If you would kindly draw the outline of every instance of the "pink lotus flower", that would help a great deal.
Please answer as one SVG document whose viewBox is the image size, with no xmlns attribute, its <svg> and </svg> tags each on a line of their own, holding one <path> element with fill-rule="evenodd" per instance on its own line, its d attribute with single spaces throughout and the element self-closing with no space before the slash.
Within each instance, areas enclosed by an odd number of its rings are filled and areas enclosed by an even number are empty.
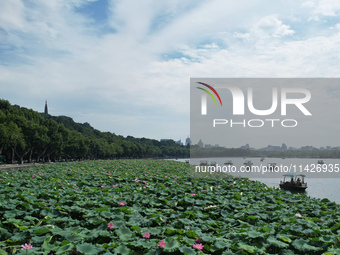
<svg viewBox="0 0 340 255">
<path fill-rule="evenodd" d="M 160 248 L 164 248 L 166 244 L 163 239 L 162 241 L 161 241 L 156 245 L 159 246 Z"/>
<path fill-rule="evenodd" d="M 119 202 L 119 205 L 124 206 L 126 204 L 123 202 Z"/>
<path fill-rule="evenodd" d="M 118 185 L 113 185 L 113 188 L 116 188 L 117 186 Z"/>
<path fill-rule="evenodd" d="M 196 244 L 196 242 L 193 246 L 193 248 L 199 250 L 202 254 L 202 250 L 204 246 L 205 245 L 200 244 Z"/>
<path fill-rule="evenodd" d="M 61 183 L 61 181 L 58 181 L 58 183 Z"/>
<path fill-rule="evenodd" d="M 150 236 L 149 232 L 147 232 L 143 234 L 143 236 L 144 238 L 149 239 L 150 237 Z"/>
<path fill-rule="evenodd" d="M 145 187 L 147 186 L 143 186 L 143 189 L 147 188 Z"/>
<path fill-rule="evenodd" d="M 195 196 L 197 194 L 193 193 L 192 192 L 192 196 Z"/>
<path fill-rule="evenodd" d="M 110 229 L 113 229 L 114 227 L 112 222 L 110 222 L 107 227 Z"/>
<path fill-rule="evenodd" d="M 104 185 L 101 185 L 101 188 L 104 188 Z"/>
<path fill-rule="evenodd" d="M 79 254 L 80 254 L 80 252 L 76 250 L 78 249 L 74 248 L 73 247 L 72 253 Z"/>
<path fill-rule="evenodd" d="M 21 245 L 22 249 L 21 247 L 21 250 L 33 250 L 33 246 L 30 244 L 26 244 L 25 242 L 25 245 Z"/>
<path fill-rule="evenodd" d="M 301 214 L 297 213 L 296 212 L 295 216 L 301 218 L 303 216 Z"/>
</svg>

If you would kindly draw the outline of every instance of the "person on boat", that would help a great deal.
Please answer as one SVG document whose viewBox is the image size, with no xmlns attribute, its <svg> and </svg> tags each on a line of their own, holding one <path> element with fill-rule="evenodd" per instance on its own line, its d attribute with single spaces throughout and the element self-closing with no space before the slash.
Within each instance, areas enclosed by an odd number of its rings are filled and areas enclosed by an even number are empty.
<svg viewBox="0 0 340 255">
<path fill-rule="evenodd" d="M 300 187 L 301 185 L 301 181 L 299 177 L 297 180 L 297 183 Z"/>
</svg>

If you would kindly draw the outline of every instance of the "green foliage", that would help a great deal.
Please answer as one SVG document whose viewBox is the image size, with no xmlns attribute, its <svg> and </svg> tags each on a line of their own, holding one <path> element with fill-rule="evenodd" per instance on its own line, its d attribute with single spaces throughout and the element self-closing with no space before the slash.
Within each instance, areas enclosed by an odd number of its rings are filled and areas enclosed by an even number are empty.
<svg viewBox="0 0 340 255">
<path fill-rule="evenodd" d="M 305 151 L 268 151 L 237 148 L 228 148 L 220 147 L 206 148 L 202 148 L 197 145 L 191 146 L 190 156 L 195 158 L 220 157 L 258 157 L 281 158 L 336 158 L 340 158 L 340 151 L 334 150 L 327 150 Z"/>
<path fill-rule="evenodd" d="M 74 122 L 72 118 L 64 116 L 53 116 L 17 106 L 12 106 L 8 101 L 0 99 L 0 153 L 6 156 L 7 163 L 12 163 L 17 160 L 19 163 L 45 160 L 49 161 L 62 160 L 91 159 L 135 158 L 158 157 L 189 157 L 189 148 L 180 145 L 171 140 L 159 142 L 161 141 L 144 138 L 136 138 L 129 136 L 125 138 L 108 132 L 101 132 L 93 128 L 87 123 L 82 124 Z"/>
<path fill-rule="evenodd" d="M 202 244 L 202 254 L 339 254 L 339 231 L 340 206 L 327 200 L 312 199 L 304 195 L 296 194 L 292 195 L 278 189 L 272 189 L 259 182 L 246 179 L 226 177 L 219 179 L 197 178 L 188 164 L 162 160 L 114 160 L 110 161 L 89 161 L 43 165 L 25 169 L 10 169 L 0 171 L 0 254 L 130 254 L 201 254 L 195 245 Z M 23 244 L 32 244 L 34 251 L 20 250 Z M 158 247 L 159 241 L 164 241 L 164 247 Z M 303 216 L 298 218 L 297 213 Z"/>
</svg>

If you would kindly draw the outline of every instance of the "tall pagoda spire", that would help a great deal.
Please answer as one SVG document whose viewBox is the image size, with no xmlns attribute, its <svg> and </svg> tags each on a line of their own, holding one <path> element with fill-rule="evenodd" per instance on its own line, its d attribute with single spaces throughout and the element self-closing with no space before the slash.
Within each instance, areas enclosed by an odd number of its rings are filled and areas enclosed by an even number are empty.
<svg viewBox="0 0 340 255">
<path fill-rule="evenodd" d="M 47 114 L 48 114 L 48 111 L 47 100 L 45 100 L 45 108 L 44 113 Z"/>
</svg>

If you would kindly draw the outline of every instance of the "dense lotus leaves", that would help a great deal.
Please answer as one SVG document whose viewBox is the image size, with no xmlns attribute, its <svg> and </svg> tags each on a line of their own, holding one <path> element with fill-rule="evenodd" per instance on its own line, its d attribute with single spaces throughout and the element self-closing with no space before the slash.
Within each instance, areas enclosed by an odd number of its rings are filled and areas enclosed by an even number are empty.
<svg viewBox="0 0 340 255">
<path fill-rule="evenodd" d="M 157 160 L 115 160 L 111 161 L 90 161 L 52 164 L 23 169 L 14 169 L 0 170 L 0 254 L 177 254 L 218 254 L 340 254 L 340 206 L 325 199 L 312 199 L 304 195 L 294 194 L 271 188 L 257 181 L 221 175 L 214 179 L 210 176 L 196 175 L 187 164 L 173 161 Z M 34 251 L 20 249 L 23 244 L 32 244 Z"/>
</svg>

